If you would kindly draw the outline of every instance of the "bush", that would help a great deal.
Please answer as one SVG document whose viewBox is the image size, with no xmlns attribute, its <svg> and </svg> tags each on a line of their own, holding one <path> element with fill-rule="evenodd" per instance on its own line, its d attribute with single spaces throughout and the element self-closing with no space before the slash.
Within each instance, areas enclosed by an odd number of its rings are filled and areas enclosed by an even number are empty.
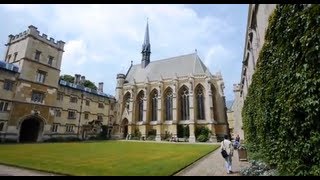
<svg viewBox="0 0 320 180">
<path fill-rule="evenodd" d="M 202 134 L 197 137 L 197 141 L 201 142 L 205 142 L 209 140 L 208 136 Z"/>
<path fill-rule="evenodd" d="M 137 127 L 134 131 L 133 136 L 132 134 L 131 140 L 140 140 L 141 136 L 142 136 L 140 131 Z"/>
<path fill-rule="evenodd" d="M 151 135 L 147 137 L 147 141 L 148 140 L 154 141 L 156 136 L 155 135 Z"/>
<path fill-rule="evenodd" d="M 201 127 L 196 127 L 195 132 L 195 134 L 197 141 L 201 142 L 205 142 L 209 140 L 211 133 L 208 127 L 204 126 L 199 126 Z"/>
<path fill-rule="evenodd" d="M 249 88 L 242 112 L 246 143 L 249 152 L 260 152 L 264 161 L 271 165 L 275 165 L 281 174 L 290 175 L 320 175 L 320 155 L 319 151 L 320 139 L 320 101 L 320 55 L 319 51 L 320 43 L 320 5 L 316 4 L 309 5 L 299 4 L 290 5 L 286 4 L 278 5 L 269 19 L 269 26 L 266 31 L 265 42 L 260 52 L 255 72 L 252 78 L 252 82 Z"/>
<path fill-rule="evenodd" d="M 82 140 L 77 137 L 53 137 L 48 139 L 43 141 L 44 142 L 73 142 L 80 141 Z"/>
</svg>

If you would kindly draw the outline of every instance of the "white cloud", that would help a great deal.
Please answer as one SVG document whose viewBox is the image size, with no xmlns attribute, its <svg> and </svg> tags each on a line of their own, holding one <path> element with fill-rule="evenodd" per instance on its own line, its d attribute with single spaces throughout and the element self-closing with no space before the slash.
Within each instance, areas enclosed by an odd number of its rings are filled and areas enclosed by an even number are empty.
<svg viewBox="0 0 320 180">
<path fill-rule="evenodd" d="M 58 40 L 62 40 L 66 42 L 62 66 L 62 73 L 74 74 L 79 73 L 84 75 L 89 79 L 96 82 L 104 80 L 105 86 L 104 90 L 111 94 L 114 94 L 116 73 L 125 73 L 130 64 L 131 59 L 135 64 L 140 62 L 141 56 L 140 52 L 144 34 L 147 16 L 149 20 L 150 36 L 152 52 L 151 59 L 156 60 L 184 54 L 193 53 L 195 48 L 204 55 L 204 62 L 214 74 L 217 69 L 222 69 L 233 57 L 229 50 L 219 40 L 219 38 L 235 33 L 235 28 L 221 17 L 207 16 L 200 17 L 198 13 L 191 8 L 184 5 L 176 5 L 156 4 L 152 5 L 128 4 L 124 5 L 110 4 L 98 4 L 66 5 L 0 5 L 0 9 L 3 8 L 8 11 L 14 11 L 11 15 L 13 19 L 15 15 L 19 13 L 32 18 L 40 33 L 44 33 Z M 26 22 L 26 26 L 31 25 Z"/>
</svg>

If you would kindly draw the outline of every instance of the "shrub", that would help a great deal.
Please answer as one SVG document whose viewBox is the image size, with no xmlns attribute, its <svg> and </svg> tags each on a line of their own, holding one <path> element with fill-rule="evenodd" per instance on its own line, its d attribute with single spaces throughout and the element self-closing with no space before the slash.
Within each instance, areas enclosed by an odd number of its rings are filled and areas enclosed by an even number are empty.
<svg viewBox="0 0 320 180">
<path fill-rule="evenodd" d="M 211 132 L 210 131 L 208 127 L 204 126 L 199 126 L 201 127 L 196 127 L 195 132 L 195 134 L 197 141 L 201 142 L 205 142 L 209 140 Z"/>
</svg>

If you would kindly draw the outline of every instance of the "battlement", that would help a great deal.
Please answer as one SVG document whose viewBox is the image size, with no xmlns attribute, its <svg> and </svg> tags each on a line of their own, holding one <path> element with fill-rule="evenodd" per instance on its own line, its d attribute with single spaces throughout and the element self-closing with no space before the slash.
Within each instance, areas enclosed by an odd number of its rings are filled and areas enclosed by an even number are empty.
<svg viewBox="0 0 320 180">
<path fill-rule="evenodd" d="M 65 42 L 64 42 L 60 40 L 56 42 L 55 43 L 55 39 L 51 37 L 48 40 L 48 36 L 45 34 L 40 35 L 40 33 L 35 26 L 31 25 L 28 28 L 28 30 L 22 32 L 16 35 L 9 35 L 8 44 L 13 43 L 25 38 L 30 35 L 41 41 L 46 43 L 58 49 L 63 50 L 64 48 Z"/>
</svg>

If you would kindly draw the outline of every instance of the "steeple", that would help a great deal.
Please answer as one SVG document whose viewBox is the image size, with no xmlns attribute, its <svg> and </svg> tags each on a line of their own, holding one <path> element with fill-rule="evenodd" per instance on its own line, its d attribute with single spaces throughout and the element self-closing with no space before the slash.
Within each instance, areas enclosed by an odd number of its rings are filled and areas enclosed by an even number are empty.
<svg viewBox="0 0 320 180">
<path fill-rule="evenodd" d="M 147 22 L 146 29 L 144 38 L 144 42 L 142 46 L 142 60 L 141 64 L 142 68 L 145 68 L 150 62 L 151 47 L 150 42 L 149 33 L 148 20 Z"/>
</svg>

